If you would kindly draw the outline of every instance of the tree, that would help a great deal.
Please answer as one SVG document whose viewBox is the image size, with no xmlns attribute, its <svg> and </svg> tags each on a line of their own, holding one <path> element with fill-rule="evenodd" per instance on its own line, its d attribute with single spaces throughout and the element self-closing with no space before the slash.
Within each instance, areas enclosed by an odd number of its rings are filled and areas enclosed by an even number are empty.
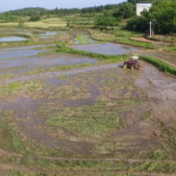
<svg viewBox="0 0 176 176">
<path fill-rule="evenodd" d="M 143 32 L 149 29 L 149 24 L 147 23 L 153 19 L 157 20 L 156 21 L 155 26 L 155 31 L 163 34 L 176 32 L 176 1 L 170 0 L 156 0 L 153 4 L 149 11 L 150 12 L 143 12 L 141 16 L 142 17 L 135 17 L 128 21 L 127 28 L 130 29 L 134 30 L 143 31 Z"/>
<path fill-rule="evenodd" d="M 135 6 L 133 4 L 126 2 L 128 3 L 122 3 L 117 11 L 114 13 L 113 14 L 114 17 L 123 17 L 125 19 L 135 15 Z"/>
</svg>

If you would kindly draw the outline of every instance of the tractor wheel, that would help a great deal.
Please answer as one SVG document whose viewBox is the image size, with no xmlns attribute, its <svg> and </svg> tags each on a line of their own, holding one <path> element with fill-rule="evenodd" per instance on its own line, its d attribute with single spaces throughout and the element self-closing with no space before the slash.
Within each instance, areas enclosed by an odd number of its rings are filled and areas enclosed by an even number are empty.
<svg viewBox="0 0 176 176">
<path fill-rule="evenodd" d="M 131 70 L 134 70 L 135 68 L 135 66 L 133 64 L 131 67 Z"/>
<path fill-rule="evenodd" d="M 127 64 L 124 64 L 123 67 L 123 69 L 126 69 L 127 68 Z"/>
</svg>

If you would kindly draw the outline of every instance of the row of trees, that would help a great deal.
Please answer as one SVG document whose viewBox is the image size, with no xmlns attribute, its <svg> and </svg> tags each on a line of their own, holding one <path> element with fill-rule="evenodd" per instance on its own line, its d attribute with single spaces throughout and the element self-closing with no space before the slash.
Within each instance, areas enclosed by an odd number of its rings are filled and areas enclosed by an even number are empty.
<svg viewBox="0 0 176 176">
<path fill-rule="evenodd" d="M 59 9 L 57 8 L 53 10 L 47 10 L 43 8 L 27 8 L 19 10 L 11 11 L 0 14 L 0 21 L 3 22 L 14 21 L 18 20 L 22 16 L 31 16 L 30 21 L 35 21 L 40 20 L 41 16 L 46 16 L 50 17 L 50 15 L 59 16 L 63 16 L 73 14 L 81 14 L 81 16 L 89 17 L 94 18 L 97 26 L 117 26 L 120 21 L 127 18 L 131 18 L 130 19 L 127 24 L 127 29 L 137 31 L 148 32 L 149 26 L 149 20 L 156 19 L 155 26 L 155 32 L 162 33 L 171 33 L 176 32 L 176 0 L 129 0 L 125 2 L 119 4 L 100 6 L 78 9 L 79 8 L 67 9 Z M 153 2 L 152 6 L 149 12 L 145 11 L 142 13 L 141 17 L 137 17 L 135 13 L 136 3 L 140 3 Z"/>
<path fill-rule="evenodd" d="M 112 10 L 107 10 L 102 12 L 102 13 L 96 21 L 96 25 L 101 26 L 99 25 L 106 26 L 117 26 L 121 20 L 122 21 L 124 19 L 129 18 L 133 16 L 135 16 L 135 5 L 132 5 L 134 4 L 128 2 L 124 2 L 124 3 L 119 4 L 117 7 Z"/>
<path fill-rule="evenodd" d="M 2 14 L 3 16 L 8 17 L 8 18 L 10 22 L 11 18 L 10 19 L 9 16 L 14 16 L 18 17 L 31 16 L 30 21 L 35 21 L 40 20 L 42 16 L 46 16 L 49 17 L 54 15 L 60 17 L 72 14 L 80 14 L 83 16 L 87 16 L 87 14 L 94 14 L 99 13 L 101 14 L 99 19 L 96 21 L 100 21 L 96 24 L 99 25 L 111 25 L 113 26 L 117 24 L 117 21 L 119 21 L 119 19 L 128 18 L 134 15 L 135 6 L 132 3 L 126 2 L 119 4 L 111 4 L 103 6 L 97 6 L 79 9 L 78 8 L 66 9 L 59 9 L 57 8 L 53 10 L 49 10 L 42 8 L 37 7 L 35 8 L 26 8 L 12 11 L 6 12 Z"/>
<path fill-rule="evenodd" d="M 149 26 L 149 21 L 153 19 L 155 19 L 156 20 L 155 25 L 155 32 L 160 33 L 167 34 L 176 32 L 176 1 L 174 0 L 156 0 L 152 5 L 148 13 L 147 11 L 143 12 L 140 18 L 138 17 L 134 17 L 129 20 L 127 25 L 127 29 L 131 30 L 142 31 L 144 32 L 145 30 L 147 33 Z"/>
</svg>

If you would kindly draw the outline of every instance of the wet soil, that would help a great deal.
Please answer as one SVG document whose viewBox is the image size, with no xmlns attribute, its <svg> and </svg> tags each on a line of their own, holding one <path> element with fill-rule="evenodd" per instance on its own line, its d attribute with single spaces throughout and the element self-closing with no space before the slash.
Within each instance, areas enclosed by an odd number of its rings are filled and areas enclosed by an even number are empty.
<svg viewBox="0 0 176 176">
<path fill-rule="evenodd" d="M 156 68 L 152 66 L 148 66 L 141 75 L 140 78 L 135 81 L 137 85 L 143 89 L 147 92 L 150 102 L 149 103 L 152 109 L 154 116 L 159 120 L 164 123 L 167 127 L 172 128 L 176 131 L 176 106 L 175 108 L 176 102 L 176 79 L 169 76 L 156 69 Z"/>
<path fill-rule="evenodd" d="M 67 75 L 66 76 L 88 72 L 96 70 L 102 70 L 111 68 L 122 67 L 122 63 L 118 64 L 114 64 L 114 63 L 112 64 L 102 65 L 86 67 L 87 68 L 74 69 L 67 71 L 56 71 L 52 72 L 40 73 L 36 75 L 22 76 L 14 77 L 13 79 L 9 78 L 1 79 L 0 82 L 1 83 L 9 84 L 10 82 L 15 81 L 24 81 L 36 79 L 51 78 L 56 77 L 63 76 Z"/>
<path fill-rule="evenodd" d="M 3 59 L 7 59 L 21 57 L 27 57 L 39 54 L 40 53 L 47 51 L 45 50 L 21 50 L 17 51 L 13 50 L 15 51 L 0 50 L 0 60 Z"/>
<path fill-rule="evenodd" d="M 81 134 L 68 133 L 65 130 L 59 129 L 60 133 L 54 132 L 52 128 L 50 129 L 45 126 L 45 117 L 39 118 L 38 109 L 38 104 L 43 103 L 40 107 L 52 109 L 50 105 L 48 108 L 49 103 L 55 110 L 59 110 L 60 107 L 72 107 L 76 108 L 82 106 L 86 106 L 94 104 L 96 100 L 109 103 L 114 100 L 132 98 L 137 98 L 142 101 L 140 104 L 136 104 L 132 109 L 121 111 L 121 116 L 123 123 L 122 129 L 113 130 L 108 134 L 108 138 L 115 141 L 120 144 L 114 151 L 115 153 L 134 152 L 149 150 L 153 149 L 160 145 L 160 137 L 155 136 L 155 131 L 161 131 L 155 119 L 158 119 L 168 126 L 175 129 L 176 118 L 176 111 L 174 106 L 176 99 L 176 88 L 175 79 L 164 74 L 148 64 L 141 62 L 144 66 L 144 70 L 140 71 L 122 70 L 117 64 L 110 69 L 108 66 L 104 66 L 107 71 L 103 71 L 100 66 L 99 71 L 94 71 L 93 73 L 91 69 L 82 69 L 82 74 L 79 70 L 65 72 L 64 74 L 77 74 L 73 77 L 64 78 L 62 82 L 60 78 L 57 82 L 53 77 L 53 83 L 50 78 L 48 81 L 56 86 L 69 85 L 81 87 L 82 91 L 88 88 L 90 94 L 88 98 L 84 97 L 76 100 L 66 99 L 67 96 L 63 96 L 64 92 L 50 95 L 48 101 L 38 98 L 34 100 L 29 97 L 27 98 L 21 97 L 16 99 L 13 104 L 4 103 L 0 105 L 0 109 L 7 109 L 15 111 L 16 115 L 18 118 L 18 124 L 19 130 L 31 140 L 51 148 L 56 147 L 66 148 L 68 150 L 82 154 L 86 154 L 91 153 L 91 138 L 87 136 L 85 142 L 80 135 Z M 109 79 L 108 74 L 113 76 L 116 73 L 112 83 L 107 82 Z M 121 85 L 123 88 L 119 89 L 118 94 L 114 86 L 115 86 Z M 102 140 L 105 146 L 100 146 L 106 148 L 106 137 Z M 106 84 L 110 86 L 114 87 L 112 90 L 105 86 Z M 107 106 L 108 110 L 110 108 L 114 109 L 114 106 Z M 133 87 L 133 82 L 140 87 Z M 144 100 L 147 95 L 148 99 L 144 101 Z M 126 88 L 125 84 L 130 86 Z M 87 145 L 87 139 L 90 143 Z M 72 85 L 69 81 L 73 81 Z M 63 89 L 57 89 L 61 91 Z M 122 86 L 122 81 L 124 85 Z"/>
<path fill-rule="evenodd" d="M 176 132 L 176 79 L 162 72 L 146 62 L 140 61 L 142 66 L 142 70 L 123 70 L 121 67 L 122 63 L 102 65 L 60 72 L 47 73 L 43 73 L 36 75 L 17 77 L 13 79 L 5 79 L 0 82 L 1 84 L 19 80 L 24 81 L 31 79 L 35 80 L 39 78 L 43 82 L 43 86 L 42 90 L 27 93 L 15 94 L 11 104 L 0 98 L 0 109 L 4 109 L 11 110 L 15 112 L 14 120 L 18 130 L 26 140 L 34 142 L 38 145 L 42 145 L 51 149 L 55 149 L 59 152 L 64 154 L 70 151 L 70 156 L 86 156 L 86 158 L 98 157 L 103 158 L 111 157 L 115 159 L 119 156 L 136 157 L 139 155 L 151 152 L 161 148 L 165 140 L 162 135 L 164 126 Z M 82 115 L 87 111 L 90 106 L 94 108 L 92 110 L 96 115 L 97 111 L 101 115 L 107 114 L 118 109 L 118 113 L 120 126 L 115 128 L 111 128 L 106 131 L 102 132 L 97 129 L 96 134 L 92 133 L 89 135 L 73 128 L 71 126 L 76 126 L 76 121 L 68 127 L 63 125 L 55 126 L 47 123 L 48 120 L 60 115 L 65 111 L 65 118 L 72 119 L 78 116 L 82 109 Z M 102 109 L 98 109 L 98 103 L 105 104 Z M 47 55 L 45 59 L 53 59 Z M 84 116 L 85 119 L 91 116 Z M 122 102 L 117 104 L 114 102 Z M 83 124 L 87 122 L 85 120 Z"/>
<path fill-rule="evenodd" d="M 98 61 L 98 60 L 86 57 L 74 56 L 73 56 L 69 54 L 55 54 L 47 56 L 30 57 L 26 57 L 11 59 L 5 59 L 0 61 L 0 75 L 8 73 L 17 74 L 24 74 L 30 71 L 54 68 L 57 67 L 65 65 L 73 65 L 87 63 L 97 63 Z M 30 52 L 33 50 L 24 50 L 23 49 L 24 53 L 32 55 L 34 53 Z M 34 50 L 34 52 L 41 52 L 45 50 L 43 50 L 37 51 L 39 50 Z M 18 54 L 22 54 L 21 50 Z M 12 53 L 8 53 L 9 55 L 10 57 Z"/>
<path fill-rule="evenodd" d="M 102 44 L 97 44 L 81 45 L 75 45 L 70 46 L 70 47 L 75 49 L 87 51 L 91 52 L 104 54 L 107 55 L 118 55 L 123 54 L 129 52 L 138 51 L 138 49 L 130 46 L 118 44 L 108 43 L 104 43 Z"/>
</svg>

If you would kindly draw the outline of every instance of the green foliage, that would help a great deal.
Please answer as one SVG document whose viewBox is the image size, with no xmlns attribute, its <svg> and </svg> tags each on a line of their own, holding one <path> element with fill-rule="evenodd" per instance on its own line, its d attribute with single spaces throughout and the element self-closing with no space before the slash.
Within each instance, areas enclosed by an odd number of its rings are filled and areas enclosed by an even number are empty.
<svg viewBox="0 0 176 176">
<path fill-rule="evenodd" d="M 35 82 L 29 80 L 29 82 L 28 80 L 25 86 L 27 89 L 28 90 L 31 92 L 39 88 L 41 86 L 37 83 L 33 83 Z"/>
<path fill-rule="evenodd" d="M 151 171 L 149 172 L 154 171 L 160 171 L 162 169 L 163 165 L 161 162 L 153 162 L 155 163 L 147 161 L 142 163 L 141 163 L 136 166 L 137 167 L 131 168 L 129 169 L 132 171 Z"/>
<path fill-rule="evenodd" d="M 40 20 L 40 16 L 31 16 L 29 20 L 30 21 L 39 21 Z"/>
<path fill-rule="evenodd" d="M 109 26 L 117 26 L 118 24 L 118 22 L 116 18 L 112 16 L 103 16 L 105 17 L 100 17 L 96 20 L 95 24 L 96 22 L 96 25 Z"/>
<path fill-rule="evenodd" d="M 87 43 L 91 43 L 84 34 L 83 38 Z"/>
<path fill-rule="evenodd" d="M 18 81 L 14 82 L 9 83 L 11 84 L 5 85 L 7 84 L 1 85 L 0 90 L 0 97 L 4 97 L 5 95 L 12 94 L 19 90 L 24 89 L 25 89 L 31 92 L 39 88 L 41 86 L 37 83 L 32 82 L 34 81 L 27 81 L 27 83 L 26 84 L 21 82 L 22 81 Z"/>
<path fill-rule="evenodd" d="M 64 128 L 70 131 L 81 133 L 84 135 L 95 136 L 102 136 L 102 135 L 110 130 L 116 129 L 120 127 L 120 119 L 119 112 L 121 111 L 121 107 L 123 106 L 128 107 L 128 106 L 132 106 L 135 102 L 134 100 L 128 100 L 127 102 L 125 101 L 114 101 L 110 103 L 105 103 L 101 102 L 101 101 L 89 106 L 83 106 L 75 108 L 66 108 L 62 109 L 59 113 L 51 114 L 50 116 L 52 117 L 48 117 L 46 122 L 47 124 L 52 126 Z M 109 86 L 112 84 L 107 82 L 107 86 Z M 116 108 L 115 109 L 109 108 L 115 106 Z M 67 87 L 63 87 L 63 89 L 65 88 Z"/>
<path fill-rule="evenodd" d="M 147 11 L 143 12 L 141 17 L 135 17 L 129 20 L 127 25 L 127 29 L 141 31 L 145 32 L 149 31 L 149 21 L 153 19 L 155 19 L 156 20 L 154 30 L 158 33 L 168 34 L 176 32 L 176 1 L 170 0 L 156 0 L 152 5 L 148 13 Z"/>
<path fill-rule="evenodd" d="M 176 172 L 176 163 L 170 163 L 169 166 L 168 172 L 171 173 L 172 173 Z"/>
<path fill-rule="evenodd" d="M 159 150 L 155 150 L 153 153 L 153 158 L 156 159 L 164 159 L 165 157 L 165 155 L 163 151 Z"/>
<path fill-rule="evenodd" d="M 24 21 L 20 20 L 19 22 L 19 26 L 23 26 L 24 25 Z"/>
<path fill-rule="evenodd" d="M 11 94 L 18 90 L 20 90 L 22 87 L 22 83 L 20 82 L 12 82 L 8 85 L 1 85 L 0 90 L 0 97 L 3 97 L 5 93 L 6 94 Z"/>
<path fill-rule="evenodd" d="M 47 12 L 48 10 L 43 8 L 35 7 L 37 8 L 31 7 L 29 8 L 25 8 L 16 10 L 10 11 L 11 15 L 24 16 L 30 16 L 34 14 L 35 13 L 41 13 L 39 14 Z M 5 13 L 7 13 L 6 11 Z M 4 14 L 3 12 L 2 14 Z"/>
<path fill-rule="evenodd" d="M 120 17 L 125 18 L 123 19 L 129 18 L 135 15 L 135 9 L 133 8 L 135 8 L 133 4 L 126 2 L 128 3 L 123 3 L 121 4 L 119 10 L 118 8 L 117 12 L 114 12 L 113 15 L 115 17 Z"/>
<path fill-rule="evenodd" d="M 127 1 L 133 4 L 140 3 L 151 3 L 155 1 L 156 0 L 129 0 Z"/>
</svg>

